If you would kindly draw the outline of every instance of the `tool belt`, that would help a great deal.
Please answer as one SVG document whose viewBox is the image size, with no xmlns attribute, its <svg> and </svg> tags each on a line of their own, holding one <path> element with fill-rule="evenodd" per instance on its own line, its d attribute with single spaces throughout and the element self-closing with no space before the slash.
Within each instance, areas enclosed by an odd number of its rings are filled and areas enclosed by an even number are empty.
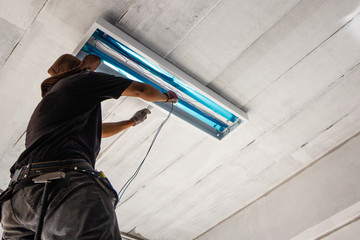
<svg viewBox="0 0 360 240">
<path fill-rule="evenodd" d="M 13 191 L 34 183 L 41 183 L 50 180 L 65 177 L 61 173 L 69 171 L 80 171 L 94 174 L 95 172 L 91 166 L 86 160 L 82 159 L 69 159 L 67 160 L 59 160 L 47 162 L 42 162 L 32 163 L 24 166 L 16 170 L 12 176 L 9 185 L 7 189 L 0 194 L 0 203 L 9 199 L 10 199 Z"/>
<path fill-rule="evenodd" d="M 88 170 L 92 171 L 93 169 L 87 161 L 83 159 L 69 159 L 67 160 L 60 160 L 48 162 L 42 162 L 32 163 L 24 166 L 16 170 L 12 176 L 9 186 L 13 185 L 22 180 L 27 178 L 31 178 L 36 176 L 59 171 L 68 171 L 80 169 L 84 170 Z"/>
<path fill-rule="evenodd" d="M 114 208 L 118 202 L 118 197 L 117 193 L 112 186 L 110 182 L 105 175 L 101 172 L 95 171 L 92 167 L 86 160 L 82 159 L 69 159 L 67 160 L 60 160 L 48 162 L 42 162 L 34 163 L 26 165 L 15 171 L 11 178 L 8 188 L 0 194 L 0 204 L 5 201 L 11 198 L 12 194 L 19 189 L 35 183 L 44 183 L 51 180 L 65 177 L 65 172 L 74 171 L 80 172 L 93 175 L 97 183 L 106 191 L 113 196 L 114 202 Z"/>
</svg>

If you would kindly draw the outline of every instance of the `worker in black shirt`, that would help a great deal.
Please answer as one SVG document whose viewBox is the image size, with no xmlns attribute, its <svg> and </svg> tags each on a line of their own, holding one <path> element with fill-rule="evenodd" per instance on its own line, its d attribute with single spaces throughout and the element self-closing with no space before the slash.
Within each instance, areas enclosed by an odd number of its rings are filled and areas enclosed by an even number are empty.
<svg viewBox="0 0 360 240">
<path fill-rule="evenodd" d="M 26 149 L 11 168 L 11 181 L 7 190 L 3 192 L 0 198 L 2 205 L 1 222 L 3 230 L 3 239 L 60 239 L 121 239 L 114 208 L 117 201 L 117 194 L 105 177 L 94 170 L 95 161 L 100 149 L 101 137 L 111 136 L 127 128 L 138 124 L 145 120 L 149 111 L 145 109 L 138 111 L 130 120 L 112 123 L 102 123 L 101 112 L 101 102 L 107 99 L 123 96 L 136 97 L 153 102 L 157 101 L 175 103 L 179 100 L 177 95 L 171 91 L 163 93 L 150 85 L 132 81 L 125 78 L 94 72 L 101 62 L 100 58 L 94 55 L 88 55 L 81 61 L 68 53 L 58 58 L 49 70 L 51 77 L 45 80 L 41 85 L 42 94 L 43 98 L 34 111 L 27 128 L 26 143 Z"/>
</svg>

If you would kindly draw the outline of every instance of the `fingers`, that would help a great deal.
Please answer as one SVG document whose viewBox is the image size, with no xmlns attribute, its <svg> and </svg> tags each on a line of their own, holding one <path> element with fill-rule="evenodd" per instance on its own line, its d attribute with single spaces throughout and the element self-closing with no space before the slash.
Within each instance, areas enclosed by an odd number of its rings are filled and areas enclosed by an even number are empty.
<svg viewBox="0 0 360 240">
<path fill-rule="evenodd" d="M 152 113 L 151 112 L 151 111 L 145 108 L 145 109 L 140 110 L 135 113 L 131 119 L 132 120 L 134 121 L 135 125 L 136 125 L 143 122 L 143 121 L 147 119 L 147 115 Z"/>
<path fill-rule="evenodd" d="M 176 103 L 178 102 L 178 98 L 177 94 L 173 91 L 170 90 L 164 93 L 168 98 L 169 99 L 165 102 L 168 103 Z"/>
<path fill-rule="evenodd" d="M 149 109 L 145 108 L 139 111 L 142 111 L 142 113 L 147 114 L 151 114 L 151 111 Z"/>
</svg>

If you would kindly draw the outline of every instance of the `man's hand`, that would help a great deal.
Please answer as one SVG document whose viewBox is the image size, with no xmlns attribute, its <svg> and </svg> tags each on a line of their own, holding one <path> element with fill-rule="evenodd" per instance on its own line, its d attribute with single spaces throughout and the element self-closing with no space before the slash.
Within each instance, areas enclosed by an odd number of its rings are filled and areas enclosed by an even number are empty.
<svg viewBox="0 0 360 240">
<path fill-rule="evenodd" d="M 148 114 L 152 113 L 147 109 L 145 108 L 135 113 L 133 117 L 131 119 L 119 122 L 105 123 L 102 124 L 102 137 L 109 137 L 114 135 L 132 126 L 134 126 L 142 122 L 147 118 L 147 114 Z"/>
<path fill-rule="evenodd" d="M 164 93 L 167 97 L 168 98 L 167 101 L 164 102 L 168 103 L 176 103 L 178 102 L 178 98 L 177 94 L 173 91 L 169 90 L 171 91 L 168 91 Z"/>
<path fill-rule="evenodd" d="M 148 109 L 144 108 L 145 109 L 140 110 L 135 113 L 131 119 L 135 124 L 136 125 L 140 123 L 141 123 L 147 119 L 147 114 L 151 114 L 151 113 Z"/>
</svg>

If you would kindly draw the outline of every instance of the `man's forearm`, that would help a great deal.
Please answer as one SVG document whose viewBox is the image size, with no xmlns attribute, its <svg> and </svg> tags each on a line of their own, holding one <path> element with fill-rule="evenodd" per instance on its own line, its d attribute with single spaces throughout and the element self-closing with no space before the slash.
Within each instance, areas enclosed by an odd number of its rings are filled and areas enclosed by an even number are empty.
<svg viewBox="0 0 360 240">
<path fill-rule="evenodd" d="M 156 101 L 166 102 L 168 99 L 168 97 L 156 88 L 148 84 L 136 82 L 133 82 L 122 94 L 123 96 L 138 97 L 144 100 L 152 102 L 158 102 Z"/>
<path fill-rule="evenodd" d="M 147 101 L 152 101 L 150 102 L 159 101 L 164 102 L 168 100 L 168 97 L 163 93 L 156 88 L 150 85 L 146 84 L 145 90 L 143 91 L 139 97 Z"/>
<path fill-rule="evenodd" d="M 109 137 L 114 135 L 130 127 L 135 125 L 134 121 L 132 120 L 128 120 L 124 121 L 108 123 L 103 123 L 102 126 L 102 138 Z"/>
</svg>

